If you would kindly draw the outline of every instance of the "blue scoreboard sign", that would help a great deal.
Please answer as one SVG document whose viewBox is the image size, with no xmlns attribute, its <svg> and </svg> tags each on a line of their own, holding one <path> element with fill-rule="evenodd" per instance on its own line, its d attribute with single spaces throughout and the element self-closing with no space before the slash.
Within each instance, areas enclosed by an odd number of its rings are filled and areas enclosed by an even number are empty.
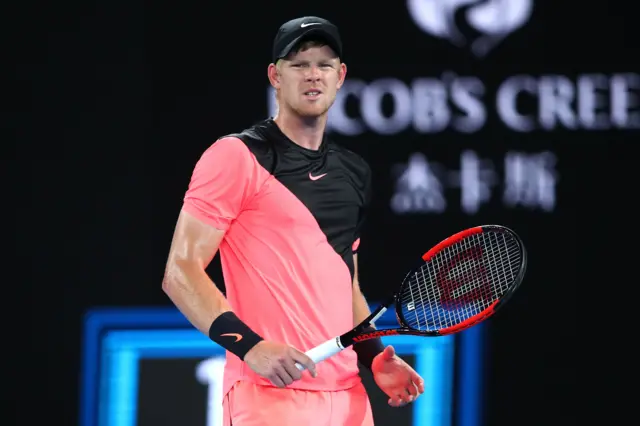
<svg viewBox="0 0 640 426">
<path fill-rule="evenodd" d="M 174 425 L 221 426 L 222 373 L 225 360 L 224 350 L 191 326 L 180 312 L 174 309 L 145 309 L 96 310 L 89 313 L 85 319 L 80 426 L 149 426 Z M 388 406 L 386 396 L 377 388 L 368 371 L 362 370 L 363 381 L 369 392 L 376 424 L 445 426 L 480 426 L 482 413 L 480 400 L 482 372 L 482 325 L 455 336 L 424 338 L 405 336 L 383 337 L 385 344 L 392 344 L 398 353 L 426 379 L 425 393 L 414 403 L 399 409 Z M 391 311 L 377 323 L 382 327 L 393 324 L 395 320 Z"/>
</svg>

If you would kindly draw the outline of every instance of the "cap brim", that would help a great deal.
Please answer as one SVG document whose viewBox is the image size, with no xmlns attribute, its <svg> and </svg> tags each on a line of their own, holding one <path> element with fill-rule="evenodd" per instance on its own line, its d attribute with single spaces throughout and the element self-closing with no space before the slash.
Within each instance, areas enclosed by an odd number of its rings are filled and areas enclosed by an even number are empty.
<svg viewBox="0 0 640 426">
<path fill-rule="evenodd" d="M 332 48 L 337 56 L 340 57 L 342 53 L 340 47 L 338 40 L 332 35 L 327 31 L 321 28 L 310 28 L 300 35 L 291 42 L 283 49 L 275 60 L 280 59 L 287 56 L 291 52 L 294 47 L 305 39 L 315 35 L 327 42 L 327 45 Z"/>
</svg>

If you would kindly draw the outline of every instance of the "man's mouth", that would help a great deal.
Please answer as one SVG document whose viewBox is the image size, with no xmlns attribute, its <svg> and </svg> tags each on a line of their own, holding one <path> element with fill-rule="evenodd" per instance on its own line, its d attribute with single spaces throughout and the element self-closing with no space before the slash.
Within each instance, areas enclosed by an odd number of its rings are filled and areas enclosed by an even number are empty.
<svg viewBox="0 0 640 426">
<path fill-rule="evenodd" d="M 319 96 L 322 92 L 320 90 L 314 89 L 310 89 L 312 90 L 305 91 L 304 94 L 306 97 L 311 98 L 315 98 Z"/>
</svg>

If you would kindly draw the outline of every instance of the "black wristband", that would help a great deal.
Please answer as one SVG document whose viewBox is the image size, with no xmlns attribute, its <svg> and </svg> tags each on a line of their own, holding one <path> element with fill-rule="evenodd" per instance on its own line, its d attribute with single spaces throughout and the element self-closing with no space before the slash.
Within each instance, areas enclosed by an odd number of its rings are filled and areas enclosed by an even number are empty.
<svg viewBox="0 0 640 426">
<path fill-rule="evenodd" d="M 258 343 L 264 339 L 253 331 L 232 312 L 227 311 L 217 317 L 210 326 L 209 333 L 210 339 L 237 356 L 242 360 L 248 351 Z"/>
<path fill-rule="evenodd" d="M 381 338 L 374 338 L 358 343 L 354 344 L 354 350 L 357 354 L 359 362 L 371 370 L 372 363 L 375 356 L 384 351 L 385 346 L 382 342 Z M 367 332 L 375 331 L 375 328 L 370 326 L 365 329 L 366 333 Z"/>
</svg>

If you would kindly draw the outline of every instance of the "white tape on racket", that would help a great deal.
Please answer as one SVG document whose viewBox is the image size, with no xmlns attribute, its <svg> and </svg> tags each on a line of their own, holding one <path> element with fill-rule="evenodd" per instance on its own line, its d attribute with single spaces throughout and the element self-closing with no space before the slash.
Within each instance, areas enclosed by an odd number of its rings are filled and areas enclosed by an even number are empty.
<svg viewBox="0 0 640 426">
<path fill-rule="evenodd" d="M 324 360 L 338 353 L 344 349 L 340 343 L 339 337 L 337 337 L 329 340 L 304 353 L 308 356 L 316 363 Z M 305 368 L 305 367 L 296 362 L 296 367 L 302 372 Z"/>
</svg>

